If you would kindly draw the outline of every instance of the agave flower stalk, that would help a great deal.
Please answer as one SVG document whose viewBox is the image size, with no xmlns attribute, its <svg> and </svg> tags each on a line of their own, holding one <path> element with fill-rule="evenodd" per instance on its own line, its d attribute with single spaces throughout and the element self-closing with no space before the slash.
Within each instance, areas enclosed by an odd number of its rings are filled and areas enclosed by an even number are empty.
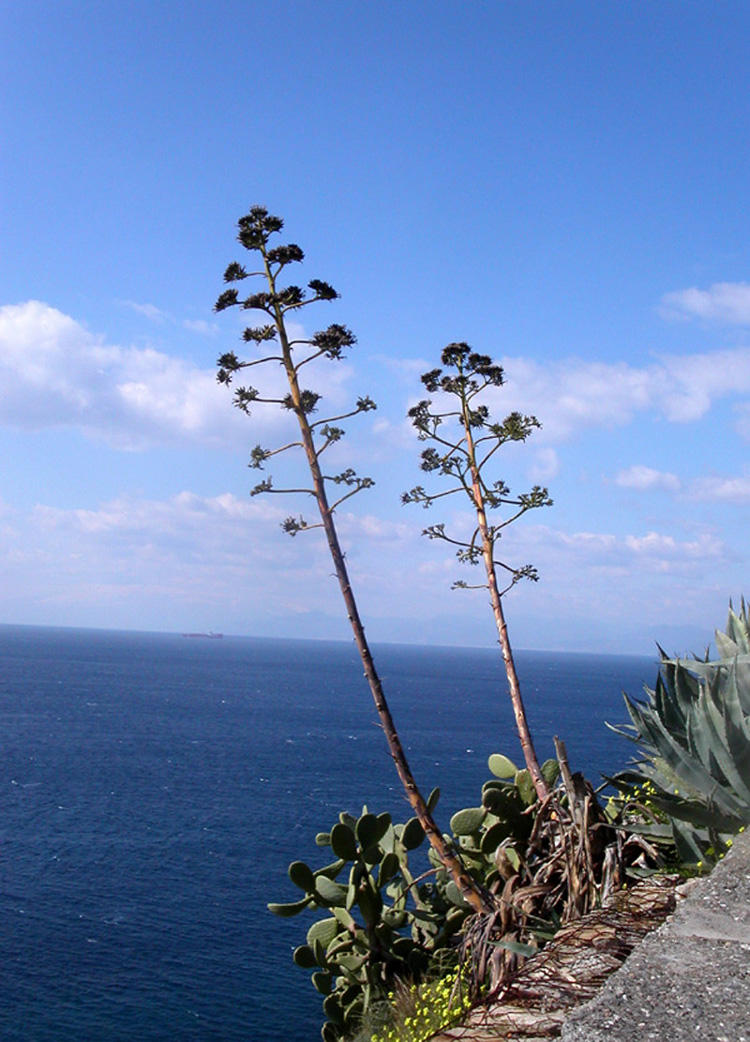
<svg viewBox="0 0 750 1042">
<path fill-rule="evenodd" d="M 214 307 L 218 312 L 233 306 L 265 314 L 263 326 L 245 328 L 242 339 L 257 346 L 272 344 L 269 354 L 241 362 L 233 351 L 222 355 L 218 361 L 218 382 L 229 384 L 239 370 L 274 363 L 283 366 L 288 390 L 276 397 L 262 397 L 254 387 L 237 387 L 234 398 L 235 405 L 248 414 L 253 403 L 273 403 L 293 413 L 298 421 L 299 438 L 271 451 L 259 445 L 252 450 L 250 466 L 261 470 L 268 459 L 293 448 L 302 449 L 309 469 L 311 488 L 276 489 L 270 477 L 257 484 L 251 493 L 306 493 L 315 499 L 320 520 L 310 525 L 302 516 L 286 518 L 282 527 L 290 536 L 315 528 L 323 529 L 359 654 L 392 757 L 408 800 L 432 847 L 468 903 L 480 912 L 492 908 L 492 899 L 467 873 L 451 844 L 446 841 L 416 783 L 389 708 L 362 623 L 335 524 L 334 513 L 343 502 L 374 484 L 371 478 L 358 476 L 351 467 L 335 475 L 324 474 L 320 460 L 326 450 L 345 435 L 335 423 L 377 407 L 369 397 L 359 398 L 354 408 L 338 416 L 312 420 L 322 396 L 300 385 L 300 373 L 305 365 L 318 358 L 341 359 L 344 350 L 354 345 L 357 339 L 347 327 L 335 324 L 307 339 L 291 339 L 287 323 L 288 317 L 315 302 L 335 300 L 339 295 L 329 284 L 313 278 L 308 284 L 310 293 L 296 285 L 279 286 L 279 276 L 288 265 L 303 261 L 303 251 L 295 244 L 269 247 L 269 238 L 282 230 L 283 221 L 258 205 L 238 222 L 240 245 L 260 258 L 260 270 L 248 272 L 240 263 L 229 264 L 224 277 L 227 283 L 237 283 L 255 275 L 264 278 L 267 289 L 240 299 L 236 286 L 223 291 Z M 333 486 L 343 493 L 330 500 L 329 488 Z"/>
<path fill-rule="evenodd" d="M 475 401 L 487 388 L 501 386 L 504 381 L 503 370 L 487 356 L 476 353 L 465 343 L 452 343 L 442 351 L 442 363 L 450 372 L 437 368 L 424 374 L 421 380 L 430 393 L 440 392 L 455 399 L 458 407 L 438 412 L 429 400 L 422 400 L 408 412 L 421 440 L 430 440 L 434 446 L 423 450 L 421 468 L 426 472 L 437 472 L 454 483 L 448 490 L 432 494 L 419 485 L 402 496 L 403 503 L 418 503 L 428 509 L 436 500 L 458 493 L 468 496 L 476 516 L 476 527 L 468 542 L 448 536 L 444 524 L 431 525 L 422 533 L 433 539 L 439 539 L 457 547 L 456 555 L 461 562 L 475 565 L 483 561 L 486 581 L 474 586 L 458 580 L 453 588 L 488 590 L 505 667 L 516 725 L 525 762 L 540 801 L 549 794 L 531 736 L 503 607 L 503 595 L 521 579 L 538 580 L 537 570 L 530 565 L 513 568 L 496 556 L 496 545 L 504 530 L 527 511 L 552 504 L 546 488 L 536 486 L 529 492 L 513 498 L 503 480 L 489 484 L 484 475 L 485 468 L 500 447 L 507 442 L 524 442 L 540 424 L 536 417 L 513 412 L 501 422 L 491 422 L 488 407 Z M 510 508 L 510 513 L 498 522 L 490 523 L 487 512 L 502 507 Z M 498 570 L 508 579 L 502 589 L 498 578 Z"/>
</svg>

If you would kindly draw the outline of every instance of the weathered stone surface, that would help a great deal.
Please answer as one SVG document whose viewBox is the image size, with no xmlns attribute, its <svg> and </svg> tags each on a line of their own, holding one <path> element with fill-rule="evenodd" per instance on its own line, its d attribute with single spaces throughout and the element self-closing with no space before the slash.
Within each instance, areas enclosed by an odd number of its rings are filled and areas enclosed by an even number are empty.
<svg viewBox="0 0 750 1042">
<path fill-rule="evenodd" d="M 750 834 L 739 837 L 733 850 L 708 878 L 692 888 L 671 919 L 649 936 L 591 1002 L 569 1015 L 561 1031 L 562 1042 L 699 1042 L 750 1042 Z"/>
</svg>

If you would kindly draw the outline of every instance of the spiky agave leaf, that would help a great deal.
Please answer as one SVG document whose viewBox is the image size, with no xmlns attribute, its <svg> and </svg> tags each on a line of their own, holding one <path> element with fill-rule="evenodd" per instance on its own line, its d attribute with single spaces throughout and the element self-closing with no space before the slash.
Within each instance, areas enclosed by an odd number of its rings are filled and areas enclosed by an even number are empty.
<svg viewBox="0 0 750 1042">
<path fill-rule="evenodd" d="M 632 733 L 623 733 L 638 745 L 645 758 L 615 780 L 629 793 L 647 781 L 651 802 L 670 816 L 679 853 L 696 861 L 695 853 L 700 850 L 707 861 L 708 840 L 696 830 L 708 829 L 710 834 L 731 833 L 750 823 L 750 634 L 750 626 L 744 601 L 739 616 L 730 608 L 726 634 L 717 632 L 715 642 L 720 658 L 713 660 L 668 658 L 662 650 L 661 669 L 654 690 L 646 688 L 647 701 L 625 700 L 633 725 Z"/>
</svg>

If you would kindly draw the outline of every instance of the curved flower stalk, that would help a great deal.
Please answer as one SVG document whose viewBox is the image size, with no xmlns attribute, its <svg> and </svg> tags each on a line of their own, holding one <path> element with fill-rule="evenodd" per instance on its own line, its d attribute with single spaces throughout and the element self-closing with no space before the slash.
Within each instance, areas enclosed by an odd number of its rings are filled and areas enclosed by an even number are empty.
<svg viewBox="0 0 750 1042">
<path fill-rule="evenodd" d="M 296 285 L 279 286 L 279 277 L 289 265 L 303 261 L 303 251 L 295 244 L 269 247 L 270 236 L 281 231 L 284 221 L 258 205 L 238 221 L 238 240 L 244 248 L 258 257 L 258 270 L 248 271 L 240 263 L 229 264 L 224 276 L 226 283 L 237 283 L 256 276 L 264 280 L 266 288 L 241 299 L 235 285 L 221 293 L 214 308 L 216 312 L 232 307 L 264 314 L 263 324 L 243 330 L 243 340 L 257 349 L 260 357 L 242 362 L 233 351 L 219 357 L 218 382 L 229 385 L 239 371 L 261 365 L 282 366 L 286 379 L 284 388 L 272 397 L 263 397 L 255 387 L 236 387 L 233 403 L 248 415 L 255 403 L 272 403 L 294 414 L 298 422 L 299 438 L 272 450 L 259 445 L 252 450 L 250 466 L 261 470 L 270 458 L 295 448 L 304 451 L 311 480 L 310 487 L 277 489 L 269 476 L 256 485 L 251 494 L 305 493 L 315 499 L 320 520 L 311 525 L 302 517 L 289 516 L 281 527 L 292 536 L 314 528 L 323 529 L 364 670 L 388 744 L 389 750 L 409 801 L 432 847 L 468 902 L 479 912 L 492 908 L 492 900 L 467 873 L 453 848 L 438 828 L 412 774 L 377 673 L 356 602 L 334 520 L 335 510 L 345 501 L 374 484 L 371 478 L 358 476 L 352 468 L 330 475 L 323 472 L 321 459 L 326 450 L 345 435 L 337 423 L 377 407 L 369 397 L 359 398 L 352 410 L 324 419 L 313 419 L 322 397 L 299 383 L 303 368 L 317 358 L 339 359 L 357 341 L 352 331 L 335 323 L 308 339 L 291 339 L 286 320 L 310 304 L 337 299 L 338 293 L 327 283 L 313 278 L 306 290 Z"/>
<path fill-rule="evenodd" d="M 440 539 L 456 547 L 458 561 L 474 565 L 484 563 L 486 582 L 470 585 L 463 581 L 455 582 L 454 589 L 488 589 L 505 666 L 516 724 L 525 761 L 539 800 L 550 794 L 532 741 L 502 604 L 502 596 L 522 579 L 537 580 L 537 571 L 530 565 L 512 567 L 496 557 L 496 546 L 504 530 L 527 511 L 552 504 L 546 488 L 536 486 L 529 492 L 513 497 L 504 481 L 498 480 L 491 483 L 485 478 L 485 470 L 499 448 L 507 442 L 525 441 L 540 424 L 535 417 L 513 412 L 501 422 L 492 422 L 487 406 L 476 401 L 486 388 L 502 386 L 504 371 L 487 356 L 476 353 L 465 343 L 452 343 L 443 350 L 441 361 L 450 372 L 437 368 L 422 375 L 422 382 L 430 393 L 442 393 L 456 400 L 456 408 L 438 412 L 429 400 L 422 400 L 408 412 L 421 440 L 434 443 L 422 452 L 422 471 L 439 474 L 451 480 L 452 488 L 431 495 L 420 484 L 402 496 L 403 503 L 418 503 L 427 509 L 437 500 L 461 492 L 468 497 L 476 514 L 476 527 L 468 542 L 446 534 L 444 523 L 430 526 L 422 533 L 433 539 Z M 502 520 L 490 524 L 488 512 L 503 507 L 511 509 Z M 505 577 L 505 585 L 501 588 L 498 571 Z"/>
</svg>

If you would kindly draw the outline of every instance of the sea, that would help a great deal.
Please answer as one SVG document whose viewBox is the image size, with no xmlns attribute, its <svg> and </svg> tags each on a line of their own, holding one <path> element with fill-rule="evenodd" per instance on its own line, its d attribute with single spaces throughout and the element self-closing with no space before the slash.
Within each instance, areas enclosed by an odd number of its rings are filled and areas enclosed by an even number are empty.
<svg viewBox="0 0 750 1042">
<path fill-rule="evenodd" d="M 398 822 L 409 817 L 353 643 L 243 638 L 204 639 L 179 635 L 0 625 L 0 1041 L 12 1042 L 313 1042 L 320 1037 L 321 1004 L 306 972 L 293 965 L 290 952 L 303 940 L 311 918 L 277 919 L 266 910 L 268 901 L 293 901 L 300 896 L 285 873 L 292 859 L 322 866 L 327 852 L 316 847 L 314 833 L 329 829 L 342 811 L 389 811 Z M 441 787 L 436 817 L 444 829 L 455 810 L 478 804 L 490 753 L 501 752 L 520 762 L 499 649 L 382 645 L 375 648 L 377 665 L 415 775 L 424 792 Z M 571 766 L 596 781 L 629 763 L 636 749 L 605 726 L 626 722 L 622 691 L 638 698 L 657 675 L 657 659 L 519 651 L 516 655 L 531 726 L 542 759 L 552 755 L 555 734 L 566 742 Z"/>
</svg>

